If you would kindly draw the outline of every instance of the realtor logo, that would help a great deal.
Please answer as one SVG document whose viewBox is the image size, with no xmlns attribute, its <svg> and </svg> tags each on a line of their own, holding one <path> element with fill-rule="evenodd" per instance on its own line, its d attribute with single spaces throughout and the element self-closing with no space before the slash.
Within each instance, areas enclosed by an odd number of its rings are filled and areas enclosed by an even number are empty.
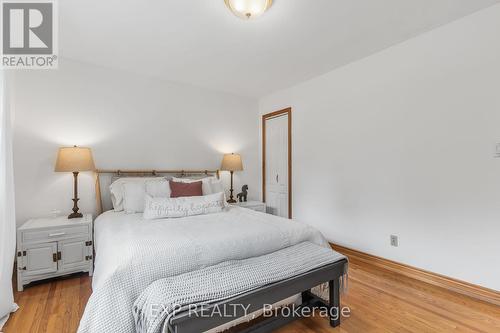
<svg viewBox="0 0 500 333">
<path fill-rule="evenodd" d="M 44 69 L 57 68 L 57 28 L 56 5 L 54 0 L 36 1 L 38 0 L 24 1 L 1 0 L 1 14 L 2 22 L 1 26 L 2 30 L 1 34 L 2 38 L 2 60 L 1 64 L 3 68 Z"/>
</svg>

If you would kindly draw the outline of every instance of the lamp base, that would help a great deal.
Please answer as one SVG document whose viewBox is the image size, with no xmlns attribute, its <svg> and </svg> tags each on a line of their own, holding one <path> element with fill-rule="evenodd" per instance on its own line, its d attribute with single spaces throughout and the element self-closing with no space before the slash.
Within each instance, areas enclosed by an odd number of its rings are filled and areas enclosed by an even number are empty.
<svg viewBox="0 0 500 333">
<path fill-rule="evenodd" d="M 230 171 L 230 196 L 227 202 L 231 204 L 238 202 L 234 199 L 233 194 L 234 190 L 233 189 L 233 171 Z"/>
<path fill-rule="evenodd" d="M 82 213 L 75 212 L 71 213 L 68 217 L 68 219 L 78 218 L 82 218 L 83 216 L 83 214 Z"/>
<path fill-rule="evenodd" d="M 79 199 L 77 196 L 77 180 L 78 172 L 74 172 L 74 198 L 71 200 L 74 202 L 73 211 L 68 217 L 68 219 L 78 218 L 82 218 L 83 216 L 83 214 L 78 212 L 79 210 L 79 208 L 77 204 L 79 200 Z"/>
</svg>

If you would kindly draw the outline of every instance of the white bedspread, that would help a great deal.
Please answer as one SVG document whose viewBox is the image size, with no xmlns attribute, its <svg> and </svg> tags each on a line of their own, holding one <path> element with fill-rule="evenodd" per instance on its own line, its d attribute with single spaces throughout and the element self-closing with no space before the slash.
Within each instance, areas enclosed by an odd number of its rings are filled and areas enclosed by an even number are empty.
<svg viewBox="0 0 500 333">
<path fill-rule="evenodd" d="M 270 253 L 306 241 L 328 247 L 328 243 L 317 230 L 304 224 L 286 219 L 238 207 L 230 207 L 221 213 L 188 217 L 176 219 L 144 220 L 141 214 L 128 215 L 123 213 L 107 212 L 98 217 L 95 222 L 96 258 L 92 293 L 80 323 L 79 332 L 135 332 L 134 319 L 132 313 L 132 306 L 135 300 L 148 285 L 157 280 L 214 265 L 229 260 L 245 259 Z"/>
</svg>

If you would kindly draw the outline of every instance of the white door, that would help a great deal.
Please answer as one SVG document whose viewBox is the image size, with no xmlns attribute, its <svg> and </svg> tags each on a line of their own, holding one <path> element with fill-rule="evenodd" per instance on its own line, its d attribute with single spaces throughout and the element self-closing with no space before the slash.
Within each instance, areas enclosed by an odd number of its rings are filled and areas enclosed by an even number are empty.
<svg viewBox="0 0 500 333">
<path fill-rule="evenodd" d="M 31 245 L 27 245 L 23 250 L 26 251 L 26 255 L 23 258 L 25 271 L 24 275 L 34 275 L 50 273 L 56 272 L 58 268 L 57 263 L 57 242 L 53 242 L 51 243 L 47 243 Z"/>
<path fill-rule="evenodd" d="M 288 165 L 288 115 L 284 114 L 273 118 L 266 119 L 265 132 L 265 194 L 267 210 L 268 213 L 284 217 L 289 217 L 289 211 L 288 206 L 289 202 Z"/>
<path fill-rule="evenodd" d="M 86 258 L 89 254 L 89 247 L 86 246 L 86 239 L 77 239 L 75 240 L 65 240 L 59 242 L 59 251 L 61 252 L 60 265 L 60 271 L 65 271 L 87 266 L 87 258 Z"/>
</svg>

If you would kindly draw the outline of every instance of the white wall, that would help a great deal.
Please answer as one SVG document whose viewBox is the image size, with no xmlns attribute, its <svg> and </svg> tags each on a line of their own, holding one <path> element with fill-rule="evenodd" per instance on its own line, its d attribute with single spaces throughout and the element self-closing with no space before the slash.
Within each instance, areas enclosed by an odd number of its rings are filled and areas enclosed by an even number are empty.
<svg viewBox="0 0 500 333">
<path fill-rule="evenodd" d="M 312 80 L 261 99 L 261 114 L 292 106 L 293 132 L 293 208 L 295 217 L 319 228 L 329 240 L 342 245 L 491 288 L 500 290 L 500 160 L 493 157 L 496 142 L 500 141 L 500 4 L 487 9 Z M 400 246 L 396 248 L 390 246 L 390 233 L 400 236 Z"/>
<path fill-rule="evenodd" d="M 223 153 L 236 152 L 242 153 L 245 171 L 235 174 L 235 189 L 239 192 L 242 183 L 249 184 L 251 197 L 260 198 L 260 173 L 258 157 L 258 101 L 189 86 L 150 79 L 123 72 L 105 69 L 68 60 L 62 60 L 59 70 L 17 72 L 14 83 L 14 156 L 17 220 L 19 224 L 32 217 L 50 215 L 51 210 L 57 209 L 67 213 L 72 209 L 72 175 L 53 172 L 58 147 L 75 144 L 92 147 L 97 168 L 147 169 L 219 169 Z M 82 173 L 79 178 L 79 206 L 83 212 L 95 212 L 94 182 L 92 173 Z M 223 177 L 227 182 L 228 174 L 223 172 Z"/>
</svg>

